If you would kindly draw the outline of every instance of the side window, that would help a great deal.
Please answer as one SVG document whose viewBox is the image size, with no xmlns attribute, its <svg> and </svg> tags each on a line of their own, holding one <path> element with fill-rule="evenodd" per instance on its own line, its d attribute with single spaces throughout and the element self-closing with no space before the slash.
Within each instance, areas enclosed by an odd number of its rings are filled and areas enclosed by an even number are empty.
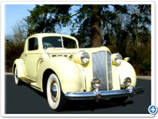
<svg viewBox="0 0 158 119">
<path fill-rule="evenodd" d="M 30 38 L 28 41 L 28 50 L 37 50 L 38 48 L 38 39 L 36 38 Z"/>
<path fill-rule="evenodd" d="M 63 40 L 64 48 L 76 48 L 77 47 L 76 42 L 76 41 L 69 38 L 63 37 Z"/>
</svg>

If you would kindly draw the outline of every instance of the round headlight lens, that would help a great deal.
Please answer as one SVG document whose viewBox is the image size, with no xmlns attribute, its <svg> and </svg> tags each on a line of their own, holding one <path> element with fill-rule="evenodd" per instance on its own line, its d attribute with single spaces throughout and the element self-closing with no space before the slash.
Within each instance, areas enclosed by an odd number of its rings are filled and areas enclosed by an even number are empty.
<svg viewBox="0 0 158 119">
<path fill-rule="evenodd" d="M 118 65 L 120 65 L 122 61 L 122 56 L 119 54 L 117 54 L 114 60 L 116 61 L 114 62 Z"/>
<path fill-rule="evenodd" d="M 81 60 L 83 63 L 87 63 L 89 60 L 89 54 L 87 52 L 83 52 L 81 56 Z"/>
<path fill-rule="evenodd" d="M 124 83 L 126 88 L 130 86 L 131 84 L 131 78 L 127 77 L 129 78 L 125 78 L 124 80 Z"/>
<path fill-rule="evenodd" d="M 91 83 L 92 87 L 95 88 L 99 88 L 101 84 L 101 83 L 100 79 L 96 78 L 94 78 Z"/>
</svg>

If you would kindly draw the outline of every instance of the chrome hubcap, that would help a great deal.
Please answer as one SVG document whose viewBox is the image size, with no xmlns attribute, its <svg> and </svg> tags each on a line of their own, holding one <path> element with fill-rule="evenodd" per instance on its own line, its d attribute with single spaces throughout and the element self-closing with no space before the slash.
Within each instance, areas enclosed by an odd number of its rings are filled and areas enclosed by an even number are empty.
<svg viewBox="0 0 158 119">
<path fill-rule="evenodd" d="M 54 82 L 51 87 L 51 96 L 53 101 L 56 102 L 58 98 L 57 90 L 58 92 L 57 88 L 57 84 Z"/>
<path fill-rule="evenodd" d="M 56 97 L 57 93 L 57 89 L 55 85 L 54 84 L 51 90 L 52 96 L 55 97 Z"/>
</svg>

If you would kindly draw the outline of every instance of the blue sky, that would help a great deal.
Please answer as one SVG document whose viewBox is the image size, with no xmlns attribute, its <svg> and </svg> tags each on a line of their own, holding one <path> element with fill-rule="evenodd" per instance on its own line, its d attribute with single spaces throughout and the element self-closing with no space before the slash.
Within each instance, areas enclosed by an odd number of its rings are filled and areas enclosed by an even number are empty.
<svg viewBox="0 0 158 119">
<path fill-rule="evenodd" d="M 28 10 L 32 10 L 35 6 L 34 4 L 6 4 L 5 7 L 5 35 L 10 35 L 14 32 L 12 32 L 12 28 L 15 24 L 17 21 L 21 21 L 24 18 L 30 15 L 30 12 L 29 14 Z M 70 35 L 70 27 L 65 27 L 67 28 L 62 28 L 62 31 L 61 29 L 60 33 Z M 73 11 L 77 9 L 76 7 L 73 7 L 72 10 Z"/>
<path fill-rule="evenodd" d="M 5 35 L 12 34 L 12 28 L 16 22 L 21 20 L 27 16 L 31 15 L 30 14 L 28 11 L 28 10 L 32 10 L 35 6 L 36 5 L 30 5 L 32 4 L 27 5 L 26 3 L 26 5 L 18 4 L 19 5 L 13 4 L 7 4 L 9 5 L 5 5 Z"/>
</svg>

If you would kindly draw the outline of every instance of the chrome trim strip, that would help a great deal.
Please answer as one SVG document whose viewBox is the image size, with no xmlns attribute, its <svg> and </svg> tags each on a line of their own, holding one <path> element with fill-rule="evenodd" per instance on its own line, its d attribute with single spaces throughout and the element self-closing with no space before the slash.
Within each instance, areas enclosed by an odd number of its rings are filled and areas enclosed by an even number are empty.
<svg viewBox="0 0 158 119">
<path fill-rule="evenodd" d="M 81 52 L 85 52 L 85 50 L 80 50 L 82 51 L 78 51 Z"/>
<path fill-rule="evenodd" d="M 67 92 L 65 95 L 66 98 L 70 100 L 92 100 L 96 99 L 96 95 L 98 95 L 99 94 L 101 99 L 114 98 L 120 97 L 131 96 L 131 97 L 138 94 L 141 94 L 145 91 L 144 88 L 140 87 L 135 88 L 131 87 L 130 89 L 114 90 L 106 91 L 102 91 L 94 92 L 96 91 L 84 92 Z"/>
</svg>

